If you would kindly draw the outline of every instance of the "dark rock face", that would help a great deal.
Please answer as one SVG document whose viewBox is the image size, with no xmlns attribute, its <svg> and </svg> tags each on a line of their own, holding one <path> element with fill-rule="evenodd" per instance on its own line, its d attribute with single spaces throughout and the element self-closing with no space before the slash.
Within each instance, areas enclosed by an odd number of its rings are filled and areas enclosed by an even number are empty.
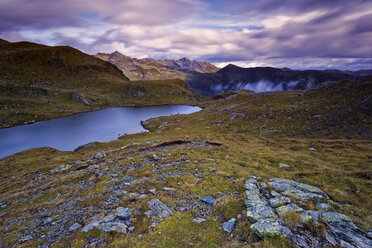
<svg viewBox="0 0 372 248">
<path fill-rule="evenodd" d="M 330 246 L 343 247 L 361 247 L 366 248 L 372 246 L 372 241 L 365 232 L 356 226 L 348 216 L 334 211 L 330 205 L 338 205 L 330 200 L 328 196 L 320 189 L 310 185 L 300 183 L 290 180 L 275 178 L 270 179 L 268 183 L 271 189 L 276 189 L 271 191 L 256 177 L 252 177 L 245 182 L 244 187 L 246 191 L 247 200 L 246 201 L 247 209 L 246 213 L 248 218 L 254 223 L 250 226 L 251 231 L 261 238 L 279 236 L 285 237 L 290 240 L 298 247 L 308 248 L 313 247 L 326 247 Z M 307 227 L 308 223 L 314 223 L 320 226 L 320 218 L 325 226 L 324 236 L 320 236 L 309 231 Z M 294 226 L 286 226 L 286 214 L 298 215 L 301 221 Z M 315 200 L 318 211 L 306 210 L 308 203 L 314 203 Z M 288 199 L 288 196 L 294 196 L 295 200 Z"/>
<path fill-rule="evenodd" d="M 80 102 L 86 105 L 89 105 L 89 103 L 85 97 L 82 93 L 75 92 L 71 92 L 70 95 L 72 100 L 77 101 L 75 102 Z"/>
</svg>

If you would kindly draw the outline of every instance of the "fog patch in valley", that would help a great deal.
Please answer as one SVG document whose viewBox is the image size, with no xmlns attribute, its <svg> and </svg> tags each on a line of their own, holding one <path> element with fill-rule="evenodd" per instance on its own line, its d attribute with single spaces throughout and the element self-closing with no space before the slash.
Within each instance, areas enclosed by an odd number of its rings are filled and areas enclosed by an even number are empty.
<svg viewBox="0 0 372 248">
<path fill-rule="evenodd" d="M 282 91 L 299 89 L 301 88 L 299 85 L 300 82 L 298 81 L 283 82 L 275 83 L 271 81 L 263 80 L 258 80 L 260 81 L 247 83 L 245 82 L 234 83 L 230 82 L 230 83 L 225 85 L 221 84 L 211 86 L 211 90 L 216 94 L 220 94 L 226 92 L 231 91 L 250 90 L 256 93 L 272 91 Z M 309 85 L 311 86 L 311 82 Z"/>
</svg>

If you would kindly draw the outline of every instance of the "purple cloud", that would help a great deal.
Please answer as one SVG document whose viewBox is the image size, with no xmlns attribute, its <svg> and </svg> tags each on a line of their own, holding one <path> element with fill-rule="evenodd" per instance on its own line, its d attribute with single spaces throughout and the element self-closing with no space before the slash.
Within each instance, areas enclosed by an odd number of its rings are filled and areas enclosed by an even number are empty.
<svg viewBox="0 0 372 248">
<path fill-rule="evenodd" d="M 119 51 L 132 57 L 179 58 L 185 56 L 196 59 L 202 59 L 221 64 L 234 62 L 249 66 L 262 65 L 279 66 L 294 66 L 298 68 L 326 68 L 330 67 L 351 69 L 372 68 L 372 51 L 369 46 L 372 42 L 372 2 L 364 0 L 351 1 L 347 0 L 286 0 L 282 1 L 272 0 L 239 0 L 235 1 L 221 0 L 212 1 L 208 0 L 106 0 L 58 1 L 36 0 L 5 0 L 0 2 L 2 13 L 0 17 L 0 37 L 13 41 L 28 40 L 53 45 L 71 45 L 89 53 Z M 251 29 L 252 25 L 261 29 Z"/>
</svg>

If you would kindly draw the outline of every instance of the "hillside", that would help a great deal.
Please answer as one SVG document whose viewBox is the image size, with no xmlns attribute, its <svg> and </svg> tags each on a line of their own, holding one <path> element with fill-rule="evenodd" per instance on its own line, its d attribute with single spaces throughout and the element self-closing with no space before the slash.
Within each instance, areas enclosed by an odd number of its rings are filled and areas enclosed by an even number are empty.
<svg viewBox="0 0 372 248">
<path fill-rule="evenodd" d="M 144 105 L 140 98 L 130 101 L 126 99 L 124 90 L 130 83 L 128 78 L 114 65 L 70 47 L 53 47 L 27 42 L 10 43 L 5 41 L 0 41 L 0 127 L 8 127 L 68 115 L 79 112 L 114 106 L 130 105 L 135 104 Z M 176 84 L 181 86 L 174 87 L 175 81 L 169 80 L 161 84 L 168 84 L 168 91 L 169 95 L 163 94 L 157 98 L 158 94 L 153 94 L 153 102 L 157 104 L 171 104 L 175 103 L 182 104 L 192 103 L 193 94 L 185 84 Z M 172 95 L 184 95 L 184 91 L 189 93 L 189 98 L 178 97 L 174 99 Z M 160 84 L 155 82 L 151 89 L 157 91 L 156 86 Z M 146 104 L 152 105 L 151 101 L 147 100 Z M 146 94 L 151 95 L 150 91 Z"/>
<path fill-rule="evenodd" d="M 330 70 L 325 71 L 317 70 L 311 70 L 299 71 L 283 68 L 283 69 L 268 67 L 242 68 L 231 64 L 214 73 L 191 73 L 186 80 L 191 87 L 196 90 L 205 95 L 215 95 L 223 92 L 246 89 L 256 91 L 254 92 L 275 91 L 290 90 L 309 89 L 320 84 L 328 82 L 352 79 L 356 78 L 357 74 L 353 75 Z"/>
<path fill-rule="evenodd" d="M 151 132 L 124 136 L 117 140 L 106 143 L 97 143 L 74 152 L 62 152 L 49 148 L 41 148 L 25 151 L 0 160 L 0 247 L 207 247 L 371 247 L 371 197 L 372 192 L 371 163 L 372 115 L 372 79 L 356 81 L 344 81 L 323 86 L 316 89 L 279 92 L 255 93 L 247 91 L 229 93 L 201 103 L 204 109 L 198 113 L 154 118 L 143 123 Z M 148 82 L 135 83 L 125 91 L 127 96 L 137 97 L 137 92 L 146 92 Z"/>
<path fill-rule="evenodd" d="M 132 80 L 152 80 L 179 79 L 185 79 L 190 71 L 194 71 L 202 73 L 210 73 L 218 71 L 218 68 L 211 64 L 207 62 L 193 61 L 186 58 L 183 58 L 179 60 L 156 60 L 148 58 L 144 59 L 138 59 L 129 57 L 122 54 L 116 51 L 116 52 L 109 54 L 102 53 L 98 53 L 95 55 L 96 57 L 109 62 L 117 66 L 126 75 Z"/>
</svg>

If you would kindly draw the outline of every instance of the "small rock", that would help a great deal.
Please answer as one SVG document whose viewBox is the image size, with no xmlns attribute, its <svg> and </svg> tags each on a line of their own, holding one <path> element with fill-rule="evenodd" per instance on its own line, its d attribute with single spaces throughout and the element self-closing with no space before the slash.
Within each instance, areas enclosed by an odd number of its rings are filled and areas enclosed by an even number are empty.
<svg viewBox="0 0 372 248">
<path fill-rule="evenodd" d="M 100 223 L 100 221 L 95 221 L 85 226 L 81 231 L 83 232 L 87 232 L 94 228 L 98 228 L 98 227 Z"/>
<path fill-rule="evenodd" d="M 69 231 L 72 232 L 73 232 L 77 230 L 81 227 L 81 224 L 77 223 L 75 223 L 69 227 Z"/>
<path fill-rule="evenodd" d="M 140 197 L 139 196 L 139 194 L 137 193 L 129 193 L 129 197 L 132 198 Z"/>
<path fill-rule="evenodd" d="M 56 174 L 67 170 L 71 168 L 73 166 L 71 165 L 60 165 L 62 166 L 58 166 L 57 168 L 51 170 L 50 173 L 51 174 Z"/>
<path fill-rule="evenodd" d="M 311 151 L 316 151 L 316 149 L 311 147 L 307 149 Z"/>
<path fill-rule="evenodd" d="M 166 191 L 176 191 L 176 189 L 174 188 L 168 187 L 164 187 L 163 190 Z"/>
<path fill-rule="evenodd" d="M 155 195 L 156 193 L 156 189 L 149 189 L 149 192 Z"/>
<path fill-rule="evenodd" d="M 159 222 L 156 220 L 154 220 L 150 226 L 153 227 L 155 227 L 159 225 Z"/>
<path fill-rule="evenodd" d="M 34 238 L 30 235 L 28 235 L 20 239 L 20 242 L 23 243 L 31 240 Z"/>
<path fill-rule="evenodd" d="M 282 163 L 279 163 L 278 167 L 281 168 L 290 168 L 290 166 L 286 164 Z"/>
<path fill-rule="evenodd" d="M 226 232 L 231 233 L 232 230 L 235 224 L 236 220 L 237 219 L 233 218 L 223 224 L 223 230 Z"/>
<path fill-rule="evenodd" d="M 215 200 L 213 196 L 207 196 L 200 199 L 200 200 L 205 203 L 209 205 L 213 205 Z"/>
<path fill-rule="evenodd" d="M 116 210 L 116 216 L 121 219 L 124 220 L 126 220 L 130 218 L 131 213 L 129 209 L 128 208 L 118 207 Z"/>
<path fill-rule="evenodd" d="M 105 233 L 108 232 L 113 232 L 126 233 L 127 231 L 127 225 L 123 224 L 124 223 L 110 222 L 106 222 L 108 223 L 103 223 L 99 225 L 99 227 L 100 231 Z"/>
<path fill-rule="evenodd" d="M 202 218 L 196 218 L 191 221 L 194 223 L 198 223 L 198 224 L 202 223 L 206 221 L 206 219 Z"/>
<path fill-rule="evenodd" d="M 43 225 L 48 224 L 52 222 L 52 218 L 50 217 L 46 218 L 45 218 L 43 222 L 45 224 Z"/>
</svg>

